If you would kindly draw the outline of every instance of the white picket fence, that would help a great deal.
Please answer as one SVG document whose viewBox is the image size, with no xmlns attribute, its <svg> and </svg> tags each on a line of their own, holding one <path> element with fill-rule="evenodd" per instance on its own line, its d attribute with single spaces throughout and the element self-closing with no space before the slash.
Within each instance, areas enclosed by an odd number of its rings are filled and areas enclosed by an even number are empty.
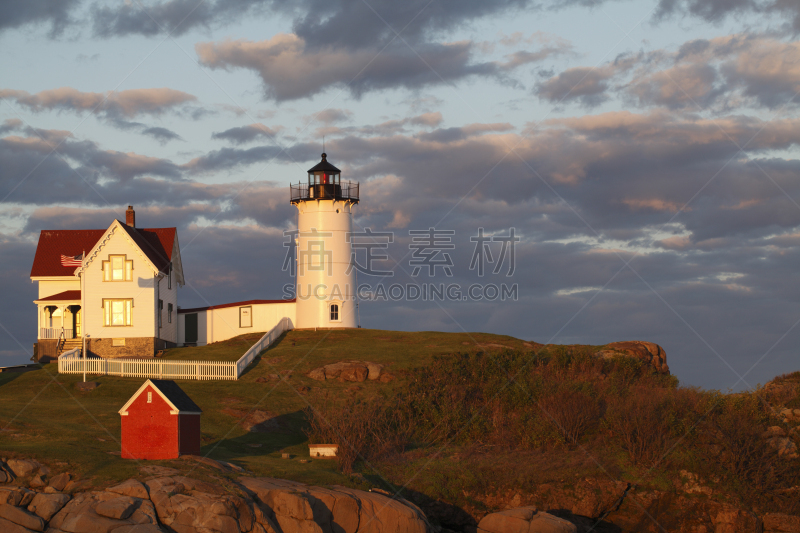
<svg viewBox="0 0 800 533">
<path fill-rule="evenodd" d="M 77 374 L 108 375 L 126 377 L 139 377 L 159 379 L 214 380 L 237 380 L 252 361 L 286 331 L 293 329 L 290 318 L 283 317 L 273 329 L 266 333 L 236 362 L 192 361 L 145 359 L 126 359 L 82 358 L 79 348 L 63 353 L 58 359 L 58 373 Z"/>
</svg>

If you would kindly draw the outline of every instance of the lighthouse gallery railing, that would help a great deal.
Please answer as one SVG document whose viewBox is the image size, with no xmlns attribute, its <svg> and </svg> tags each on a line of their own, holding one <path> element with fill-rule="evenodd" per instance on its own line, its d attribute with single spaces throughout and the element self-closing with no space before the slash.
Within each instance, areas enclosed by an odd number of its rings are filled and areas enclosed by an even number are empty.
<svg viewBox="0 0 800 533">
<path fill-rule="evenodd" d="M 80 374 L 85 373 L 95 375 L 108 375 L 126 377 L 138 377 L 158 379 L 207 380 L 237 380 L 252 361 L 272 344 L 285 332 L 293 328 L 291 320 L 285 316 L 236 362 L 163 360 L 153 359 L 126 359 L 82 358 L 80 349 L 77 348 L 64 353 L 58 359 L 58 372 L 64 374 Z"/>
</svg>

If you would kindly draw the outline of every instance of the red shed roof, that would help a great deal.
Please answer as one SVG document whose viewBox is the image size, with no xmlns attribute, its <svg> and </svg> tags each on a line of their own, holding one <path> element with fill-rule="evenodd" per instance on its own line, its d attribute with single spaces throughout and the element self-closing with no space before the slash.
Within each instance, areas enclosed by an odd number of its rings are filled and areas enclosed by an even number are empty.
<svg viewBox="0 0 800 533">
<path fill-rule="evenodd" d="M 61 255 L 74 256 L 90 251 L 107 230 L 42 230 L 40 236 L 30 276 L 35 277 L 73 276 L 76 266 L 66 267 L 61 265 Z M 176 228 L 133 228 L 121 222 L 122 227 L 159 270 L 164 271 L 167 266 L 172 259 Z"/>
<path fill-rule="evenodd" d="M 54 301 L 81 301 L 81 290 L 69 290 L 60 293 L 36 300 L 37 302 Z"/>
<path fill-rule="evenodd" d="M 144 392 L 149 385 L 153 387 L 170 406 L 176 412 L 173 414 L 202 414 L 201 408 L 195 404 L 187 394 L 172 380 L 164 380 L 148 379 L 126 403 L 120 410 L 119 413 L 124 416 L 128 414 L 128 409 L 142 392 Z"/>
<path fill-rule="evenodd" d="M 178 309 L 178 313 L 188 313 L 232 307 L 262 304 L 294 303 L 297 299 L 287 299 L 285 300 L 251 300 L 231 303 L 214 305 L 205 307 L 182 309 Z"/>
</svg>

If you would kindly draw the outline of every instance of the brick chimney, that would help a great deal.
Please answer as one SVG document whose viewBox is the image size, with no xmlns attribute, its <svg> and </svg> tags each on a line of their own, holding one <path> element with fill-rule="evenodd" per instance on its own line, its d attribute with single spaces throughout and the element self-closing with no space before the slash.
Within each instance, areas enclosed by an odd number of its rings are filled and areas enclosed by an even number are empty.
<svg viewBox="0 0 800 533">
<path fill-rule="evenodd" d="M 135 212 L 132 205 L 129 205 L 127 210 L 126 213 L 126 224 L 131 227 L 135 227 Z"/>
</svg>

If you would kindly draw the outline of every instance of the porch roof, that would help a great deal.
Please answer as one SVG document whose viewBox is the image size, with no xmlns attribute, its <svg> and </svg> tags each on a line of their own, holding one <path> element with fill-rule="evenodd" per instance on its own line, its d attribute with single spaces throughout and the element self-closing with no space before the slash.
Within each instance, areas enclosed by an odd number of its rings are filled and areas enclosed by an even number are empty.
<svg viewBox="0 0 800 533">
<path fill-rule="evenodd" d="M 68 290 L 60 293 L 35 300 L 34 303 L 80 303 L 81 299 L 81 290 Z"/>
</svg>

